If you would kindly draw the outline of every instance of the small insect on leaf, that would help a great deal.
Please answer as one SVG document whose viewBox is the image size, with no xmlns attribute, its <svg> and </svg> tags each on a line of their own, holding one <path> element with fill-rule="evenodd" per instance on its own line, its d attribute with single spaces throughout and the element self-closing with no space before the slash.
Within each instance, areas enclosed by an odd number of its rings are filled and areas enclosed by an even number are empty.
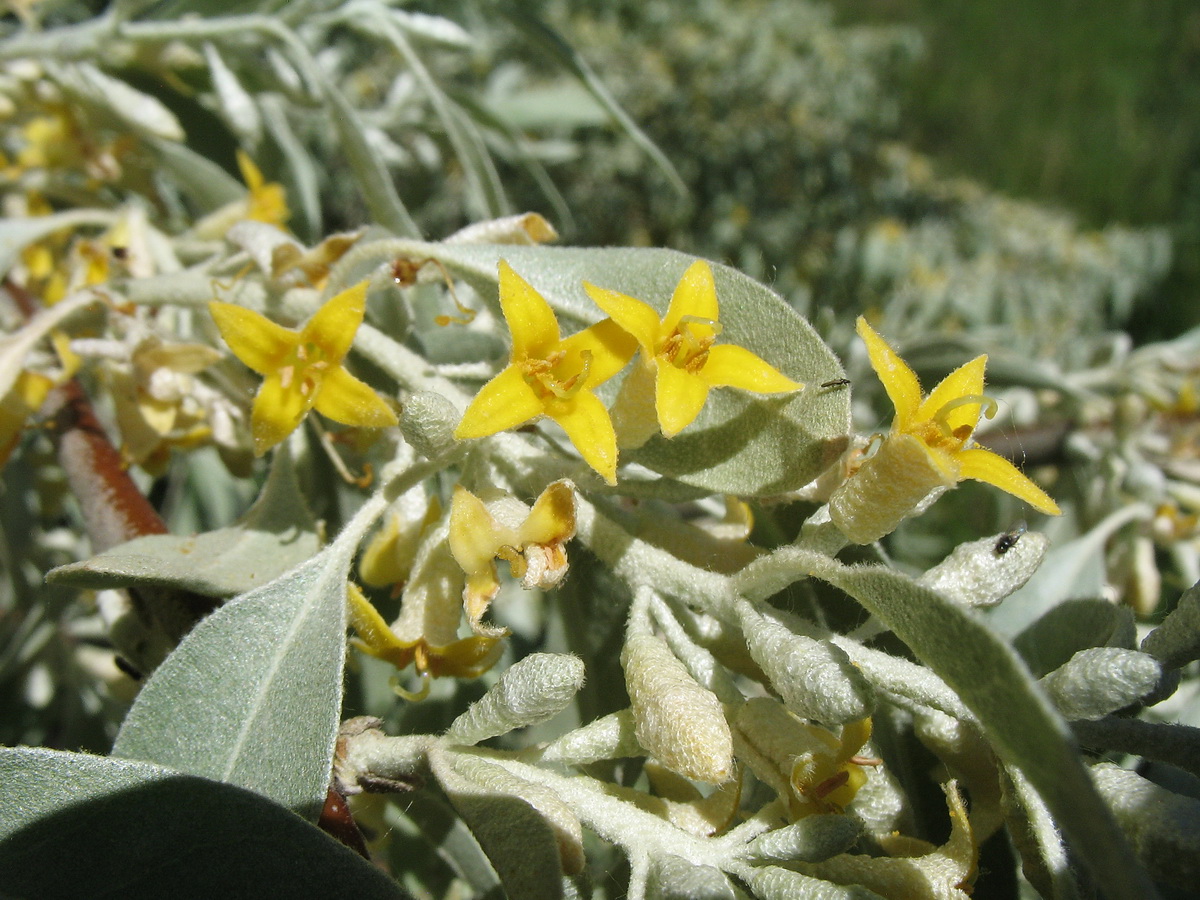
<svg viewBox="0 0 1200 900">
<path fill-rule="evenodd" d="M 822 388 L 829 388 L 849 385 L 852 383 L 850 379 L 846 378 L 840 378 L 824 382 L 819 386 Z"/>
<path fill-rule="evenodd" d="M 994 547 L 994 553 L 998 556 L 1002 556 L 1008 552 L 1015 546 L 1022 535 L 1026 533 L 1027 527 L 1026 522 L 1022 521 L 1018 523 L 1014 529 L 999 536 Z"/>
</svg>

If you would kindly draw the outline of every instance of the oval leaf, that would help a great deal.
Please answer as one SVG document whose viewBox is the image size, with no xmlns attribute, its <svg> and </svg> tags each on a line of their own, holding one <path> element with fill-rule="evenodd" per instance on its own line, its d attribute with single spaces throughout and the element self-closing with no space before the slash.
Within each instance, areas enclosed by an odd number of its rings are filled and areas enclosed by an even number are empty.
<svg viewBox="0 0 1200 900">
<path fill-rule="evenodd" d="M 149 535 L 121 544 L 87 560 L 58 567 L 47 573 L 46 582 L 92 589 L 131 587 L 165 587 L 185 590 L 212 597 L 232 597 L 262 586 L 312 557 L 321 549 L 315 522 L 303 499 L 288 452 L 277 453 L 268 480 L 257 500 L 238 525 L 192 536 Z"/>
<path fill-rule="evenodd" d="M 376 868 L 294 814 L 252 792 L 143 763 L 41 749 L 0 749 L 0 868 L 5 896 L 52 898 L 97 897 L 147 898 L 170 897 L 352 897 L 403 900 L 407 895 Z"/>
<path fill-rule="evenodd" d="M 112 755 L 144 760 L 255 790 L 305 816 L 316 817 L 326 793 L 339 719 L 345 646 L 346 581 L 353 545 L 336 543 L 307 563 L 262 588 L 232 600 L 196 626 L 146 683 L 121 728 Z"/>
</svg>

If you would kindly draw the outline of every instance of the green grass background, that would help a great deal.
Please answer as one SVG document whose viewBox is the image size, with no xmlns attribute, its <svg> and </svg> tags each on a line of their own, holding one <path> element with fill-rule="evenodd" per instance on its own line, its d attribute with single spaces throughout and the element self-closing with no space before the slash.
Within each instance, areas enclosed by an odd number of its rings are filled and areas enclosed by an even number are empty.
<svg viewBox="0 0 1200 900">
<path fill-rule="evenodd" d="M 1166 337 L 1200 323 L 1200 3 L 1195 0 L 833 0 L 842 23 L 910 23 L 919 26 L 928 41 L 926 54 L 906 89 L 903 137 L 935 160 L 942 172 L 968 175 L 1003 193 L 1045 201 L 1072 210 L 1085 225 L 1101 226 L 1109 222 L 1170 226 L 1175 242 L 1174 270 L 1157 297 L 1149 298 L 1131 324 L 1138 338 Z"/>
</svg>

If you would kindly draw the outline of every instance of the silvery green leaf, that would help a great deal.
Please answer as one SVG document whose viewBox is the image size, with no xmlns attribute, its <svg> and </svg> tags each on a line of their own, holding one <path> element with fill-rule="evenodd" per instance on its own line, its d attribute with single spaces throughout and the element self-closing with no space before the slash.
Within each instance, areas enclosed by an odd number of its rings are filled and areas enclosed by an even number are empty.
<svg viewBox="0 0 1200 900">
<path fill-rule="evenodd" d="M 6 897 L 228 897 L 245 896 L 330 897 L 351 896 L 365 900 L 403 900 L 407 895 L 379 870 L 296 815 L 253 792 L 146 763 L 41 749 L 1 748 L 0 753 L 0 870 Z"/>
<path fill-rule="evenodd" d="M 585 677 L 584 665 L 579 658 L 569 654 L 534 653 L 513 664 L 479 701 L 473 704 L 453 722 L 445 734 L 446 740 L 453 743 L 471 745 L 516 729 L 541 722 L 566 709 L 582 685 Z"/>
<path fill-rule="evenodd" d="M 848 886 L 840 885 L 777 866 L 767 866 L 751 870 L 744 878 L 756 897 L 766 900 L 795 900 L 800 897 L 806 900 L 884 900 L 878 894 L 863 887 L 855 885 Z"/>
<path fill-rule="evenodd" d="M 1125 707 L 1141 699 L 1156 689 L 1163 674 L 1160 664 L 1153 656 L 1134 650 L 1109 647 L 1099 647 L 1080 651 L 1064 664 L 1042 678 L 1040 683 L 1063 716 L 1069 720 L 1098 718 Z"/>
<path fill-rule="evenodd" d="M 1001 768 L 1002 793 L 1001 797 L 1007 830 L 1014 847 L 1021 859 L 1022 872 L 1045 900 L 1078 900 L 1079 895 L 1077 878 L 1072 869 L 1069 854 L 1060 832 L 1044 803 L 1018 769 Z"/>
<path fill-rule="evenodd" d="M 212 597 L 230 597 L 257 588 L 313 557 L 321 547 L 314 519 L 303 500 L 288 453 L 277 453 L 264 489 L 239 525 L 187 537 L 167 534 L 144 536 L 117 546 L 84 561 L 61 566 L 47 573 L 47 582 L 94 589 L 125 587 L 173 587 Z"/>
<path fill-rule="evenodd" d="M 291 223 L 298 233 L 311 242 L 322 237 L 322 216 L 317 167 L 312 157 L 293 130 L 283 99 L 276 95 L 260 95 L 257 99 L 265 130 L 277 145 L 286 162 L 289 179 L 290 194 L 294 194 L 300 221 Z"/>
<path fill-rule="evenodd" d="M 1180 598 L 1176 607 L 1142 642 L 1141 649 L 1157 658 L 1168 668 L 1178 668 L 1200 657 L 1200 583 L 1185 591 Z"/>
<path fill-rule="evenodd" d="M 779 567 L 790 563 L 798 576 L 811 575 L 842 589 L 888 626 L 921 660 L 950 685 L 978 719 L 1003 762 L 1018 766 L 1044 799 L 1079 854 L 1114 899 L 1135 900 L 1155 896 L 1154 888 L 1135 860 L 1109 812 L 1092 787 L 1083 763 L 1065 726 L 1012 649 L 985 626 L 977 615 L 952 603 L 900 573 L 878 566 L 848 566 L 816 553 L 797 548 L 783 548 L 755 565 Z"/>
<path fill-rule="evenodd" d="M 79 63 L 56 71 L 55 76 L 67 94 L 79 102 L 103 109 L 141 136 L 173 142 L 182 142 L 187 136 L 175 115 L 157 98 L 134 88 L 126 82 L 108 75 L 90 63 Z"/>
<path fill-rule="evenodd" d="M 1148 760 L 1165 763 L 1200 778 L 1200 727 L 1185 724 L 1154 722 L 1141 719 L 1114 715 L 1091 721 L 1082 720 L 1072 723 L 1072 728 L 1083 747 L 1094 750 L 1115 751 L 1144 757 Z"/>
<path fill-rule="evenodd" d="M 429 764 L 437 781 L 484 851 L 499 877 L 509 897 L 533 900 L 558 900 L 562 895 L 562 866 L 558 839 L 549 821 L 526 799 L 494 784 L 479 783 L 473 775 L 486 782 L 494 780 L 490 776 L 498 766 L 435 748 L 429 753 Z"/>
<path fill-rule="evenodd" d="M 733 886 L 726 875 L 715 867 L 691 862 L 674 855 L 662 855 L 654 861 L 646 892 L 647 900 L 735 900 L 736 896 Z"/>
<path fill-rule="evenodd" d="M 203 47 L 217 101 L 217 111 L 231 131 L 252 151 L 257 148 L 262 138 L 263 130 L 262 120 L 254 100 L 245 89 L 214 46 L 207 42 Z"/>
<path fill-rule="evenodd" d="M 631 709 L 624 709 L 595 720 L 552 741 L 543 751 L 541 759 L 572 765 L 580 765 L 604 759 L 639 756 L 645 752 L 636 739 L 633 715 Z"/>
<path fill-rule="evenodd" d="M 246 187 L 219 165 L 184 144 L 163 140 L 149 141 L 155 150 L 161 167 L 197 207 L 201 213 L 211 212 L 229 203 L 240 200 L 246 196 Z"/>
<path fill-rule="evenodd" d="M 412 45 L 398 20 L 384 11 L 382 7 L 364 6 L 362 13 L 348 20 L 366 33 L 389 42 L 404 60 L 407 67 L 420 85 L 442 126 L 465 176 L 468 207 L 476 218 L 494 218 L 509 212 L 509 206 L 502 182 L 479 129 L 443 91 Z"/>
<path fill-rule="evenodd" d="M 315 816 L 325 798 L 340 713 L 345 640 L 346 580 L 354 546 L 337 543 L 271 583 L 234 599 L 199 623 L 145 683 L 116 738 L 113 755 L 145 760 L 255 790 L 302 815 Z"/>
<path fill-rule="evenodd" d="M 1092 777 L 1103 798 L 1108 802 L 1142 862 L 1158 879 L 1183 889 L 1192 890 L 1200 880 L 1200 800 L 1171 792 L 1130 771 L 1108 763 L 1100 763 L 1092 768 Z"/>
<path fill-rule="evenodd" d="M 870 684 L 841 648 L 827 640 L 818 640 L 792 631 L 771 616 L 769 610 L 764 614 L 748 602 L 739 605 L 741 624 L 751 656 L 764 672 L 788 709 L 798 716 L 827 725 L 838 725 L 868 717 L 874 708 L 874 694 Z"/>
<path fill-rule="evenodd" d="M 834 814 L 808 816 L 790 825 L 769 831 L 752 841 L 746 848 L 746 858 L 756 861 L 784 862 L 795 860 L 810 862 L 818 862 L 849 850 L 859 838 L 863 830 L 862 821 L 855 816 Z"/>
<path fill-rule="evenodd" d="M 511 4 L 500 7 L 500 12 L 516 25 L 532 43 L 538 46 L 557 62 L 567 68 L 628 136 L 653 161 L 680 196 L 687 196 L 688 188 L 668 157 L 641 129 L 623 108 L 581 55 L 565 40 L 533 12 L 524 6 Z"/>
<path fill-rule="evenodd" d="M 416 12 L 408 12 L 400 10 L 389 10 L 389 15 L 398 26 L 413 37 L 453 49 L 468 50 L 472 48 L 475 42 L 469 33 L 454 21 L 443 17 Z"/>
<path fill-rule="evenodd" d="M 43 216 L 0 219 L 0 277 L 6 276 L 24 249 L 58 231 L 92 225 L 105 226 L 112 224 L 115 218 L 112 212 L 96 209 L 75 209 Z M 6 387 L 0 395 L 8 391 Z"/>
<path fill-rule="evenodd" d="M 1034 532 L 1008 533 L 961 544 L 941 563 L 924 573 L 917 581 L 960 605 L 979 607 L 995 605 L 1026 583 L 1041 563 L 1049 543 L 1045 535 Z"/>
<path fill-rule="evenodd" d="M 849 392 L 821 389 L 820 384 L 843 377 L 840 363 L 808 323 L 772 291 L 735 270 L 713 264 L 723 329 L 720 340 L 746 347 L 790 377 L 808 386 L 792 395 L 761 395 L 723 388 L 714 389 L 696 421 L 670 441 L 657 436 L 640 448 L 622 455 L 674 480 L 711 491 L 756 496 L 775 494 L 803 486 L 834 461 L 846 445 L 849 428 Z M 566 335 L 604 318 L 583 290 L 584 281 L 633 296 L 664 313 L 682 273 L 696 258 L 675 251 L 643 248 L 586 249 L 542 247 L 413 244 L 413 253 L 438 259 L 475 288 L 500 316 L 497 300 L 498 260 L 504 259 L 543 295 L 556 313 Z"/>
<path fill-rule="evenodd" d="M 1013 637 L 1053 607 L 1072 599 L 1087 599 L 1103 596 L 1106 566 L 1104 562 L 1105 546 L 1110 537 L 1129 521 L 1148 516 L 1152 511 L 1141 505 L 1131 505 L 1121 509 L 1100 522 L 1090 531 L 1072 541 L 1054 548 L 1047 553 L 1042 564 L 1025 585 L 1010 596 L 1007 601 L 989 612 L 988 621 L 992 629 L 1008 637 Z"/>
<path fill-rule="evenodd" d="M 325 101 L 324 112 L 328 115 L 337 133 L 339 142 L 372 220 L 398 235 L 419 236 L 420 230 L 400 198 L 393 181 L 377 150 L 367 139 L 366 131 L 354 109 L 344 95 L 331 83 L 324 86 Z"/>
<path fill-rule="evenodd" d="M 1080 599 L 1067 601 L 1053 608 L 1030 625 L 1016 637 L 1013 644 L 1034 676 L 1040 677 L 1064 664 L 1079 650 L 1103 646 L 1133 648 L 1136 637 L 1136 631 L 1131 610 L 1104 600 Z"/>
</svg>

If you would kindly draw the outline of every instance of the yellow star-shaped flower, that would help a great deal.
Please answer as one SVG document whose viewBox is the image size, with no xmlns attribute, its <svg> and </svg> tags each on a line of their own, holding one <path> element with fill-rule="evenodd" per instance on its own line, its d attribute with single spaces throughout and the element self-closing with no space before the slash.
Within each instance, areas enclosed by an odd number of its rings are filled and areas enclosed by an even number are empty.
<svg viewBox="0 0 1200 900">
<path fill-rule="evenodd" d="M 476 678 L 495 664 L 503 651 L 503 644 L 498 637 L 475 635 L 457 638 L 457 624 L 462 612 L 457 599 L 437 592 L 423 592 L 406 601 L 401 617 L 394 627 L 390 627 L 356 584 L 348 581 L 347 590 L 349 620 L 357 636 L 353 643 L 360 651 L 390 663 L 401 671 L 413 663 L 423 687 L 415 694 L 396 688 L 397 692 L 411 700 L 420 700 L 428 693 L 430 677 Z"/>
<path fill-rule="evenodd" d="M 238 166 L 249 192 L 246 202 L 246 219 L 282 226 L 290 217 L 285 190 L 280 183 L 266 181 L 260 170 L 248 154 L 239 149 L 236 155 Z"/>
<path fill-rule="evenodd" d="M 455 487 L 450 510 L 449 543 L 452 554 L 466 575 L 463 602 L 471 626 L 477 633 L 494 636 L 506 631 L 482 624 L 482 617 L 500 589 L 495 563 L 497 557 L 508 562 L 513 577 L 520 579 L 524 589 L 552 588 L 560 582 L 569 568 L 564 544 L 574 536 L 576 528 L 575 496 L 570 482 L 563 480 L 548 485 L 530 510 L 514 497 L 502 497 L 490 506 L 460 485 Z"/>
<path fill-rule="evenodd" d="M 510 364 L 483 387 L 466 410 L 454 434 L 458 440 L 480 438 L 513 428 L 545 414 L 560 425 L 586 462 L 611 484 L 616 484 L 617 446 L 610 415 L 592 390 L 618 372 L 632 356 L 636 348 L 633 339 L 615 322 L 606 319 L 563 340 L 556 317 L 546 300 L 502 259 L 499 264 L 499 296 L 503 314 L 513 338 Z"/>
<path fill-rule="evenodd" d="M 349 373 L 342 364 L 364 315 L 367 285 L 364 281 L 334 296 L 298 330 L 287 329 L 244 307 L 217 301 L 210 302 L 209 309 L 225 341 L 240 360 L 265 378 L 254 400 L 251 422 L 255 453 L 260 456 L 286 438 L 313 408 L 328 418 L 347 425 L 375 428 L 397 425 L 397 418 L 387 404 L 367 385 Z"/>
<path fill-rule="evenodd" d="M 830 502 L 830 514 L 837 527 L 855 543 L 869 543 L 892 531 L 904 517 L 923 510 L 938 494 L 965 479 L 984 481 L 1018 497 L 1042 513 L 1060 515 L 1060 509 L 1050 497 L 1006 459 L 988 450 L 973 445 L 972 435 L 985 408 L 994 413 L 995 402 L 983 395 L 986 355 L 982 355 L 953 371 L 924 399 L 916 374 L 862 317 L 857 318 L 857 332 L 866 344 L 871 363 L 897 411 L 892 426 L 877 450 L 835 492 Z"/>
<path fill-rule="evenodd" d="M 667 313 L 661 320 L 653 307 L 633 297 L 585 283 L 584 288 L 598 306 L 636 339 L 641 348 L 644 368 L 641 378 L 653 374 L 655 410 L 659 427 L 665 437 L 671 438 L 696 419 L 712 387 L 729 386 L 759 393 L 785 393 L 802 389 L 803 385 L 791 380 L 749 350 L 735 345 L 713 346 L 722 327 L 718 319 L 718 302 L 711 266 L 699 259 L 686 270 L 674 291 Z"/>
</svg>

